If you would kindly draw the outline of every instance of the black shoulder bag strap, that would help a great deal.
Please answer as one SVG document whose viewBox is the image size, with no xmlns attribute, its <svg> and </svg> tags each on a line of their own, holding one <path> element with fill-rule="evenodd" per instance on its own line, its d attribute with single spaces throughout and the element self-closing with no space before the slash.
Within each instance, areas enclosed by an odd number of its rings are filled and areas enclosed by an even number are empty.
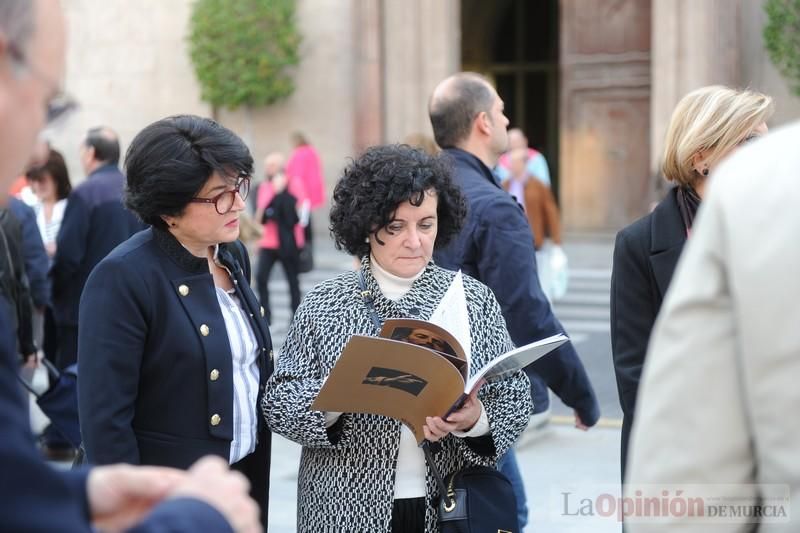
<svg viewBox="0 0 800 533">
<path fill-rule="evenodd" d="M 374 307 L 374 300 L 371 292 L 367 289 L 363 271 L 359 268 L 357 276 L 360 291 L 360 295 L 367 309 L 371 319 L 377 330 L 381 331 L 381 321 Z M 423 440 L 422 444 L 420 445 L 423 450 L 426 460 L 430 468 L 439 489 L 441 498 L 444 498 L 448 491 L 444 481 L 439 471 L 434 462 L 432 452 L 430 448 L 431 443 L 427 440 Z"/>
<path fill-rule="evenodd" d="M 371 319 L 377 330 L 381 331 L 381 321 L 374 307 L 374 300 L 371 292 L 367 289 L 363 271 L 359 268 L 357 276 L 360 290 L 360 295 L 369 313 Z"/>
</svg>

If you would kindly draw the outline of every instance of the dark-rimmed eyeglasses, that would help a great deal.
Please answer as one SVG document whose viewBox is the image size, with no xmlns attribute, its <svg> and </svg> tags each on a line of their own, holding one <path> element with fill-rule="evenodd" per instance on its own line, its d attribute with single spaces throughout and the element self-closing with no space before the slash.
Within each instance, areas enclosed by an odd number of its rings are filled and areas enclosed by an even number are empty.
<svg viewBox="0 0 800 533">
<path fill-rule="evenodd" d="M 235 203 L 235 195 L 238 194 L 244 202 L 249 194 L 251 178 L 248 176 L 240 177 L 233 190 L 227 190 L 211 198 L 206 198 L 194 197 L 189 201 L 193 203 L 203 203 L 214 204 L 218 214 L 223 215 L 229 213 L 232 209 Z"/>
<path fill-rule="evenodd" d="M 46 118 L 47 124 L 52 124 L 62 117 L 78 107 L 77 101 L 62 90 L 59 83 L 53 80 L 34 65 L 30 63 L 23 53 L 15 43 L 9 42 L 7 45 L 8 52 L 11 58 L 16 64 L 25 68 L 30 74 L 48 87 L 53 95 L 47 103 L 46 110 Z"/>
</svg>

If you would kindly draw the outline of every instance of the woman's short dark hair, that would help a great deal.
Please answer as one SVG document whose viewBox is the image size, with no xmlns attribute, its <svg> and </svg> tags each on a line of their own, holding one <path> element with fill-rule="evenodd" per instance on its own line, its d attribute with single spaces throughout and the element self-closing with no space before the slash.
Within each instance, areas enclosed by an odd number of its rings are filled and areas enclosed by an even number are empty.
<svg viewBox="0 0 800 533">
<path fill-rule="evenodd" d="M 214 172 L 234 179 L 243 175 L 251 175 L 253 170 L 253 159 L 246 145 L 236 134 L 210 119 L 191 115 L 180 115 L 166 118 L 149 125 L 134 138 L 127 151 L 125 161 L 127 177 L 126 205 L 146 223 L 161 229 L 167 228 L 161 216 L 178 216 L 182 214 L 189 201 L 197 195 Z"/>
<path fill-rule="evenodd" d="M 330 229 L 335 239 L 336 247 L 360 258 L 369 253 L 370 245 L 366 241 L 367 237 L 390 223 L 396 210 L 401 203 L 408 201 L 415 205 L 420 205 L 424 199 L 425 191 L 436 190 L 438 200 L 437 207 L 438 228 L 435 246 L 444 246 L 461 230 L 466 212 L 466 203 L 460 190 L 453 180 L 451 164 L 442 156 L 430 155 L 421 150 L 405 145 L 387 145 L 368 148 L 364 153 L 348 165 L 334 190 Z"/>
<path fill-rule="evenodd" d="M 43 165 L 32 168 L 26 174 L 26 178 L 30 181 L 43 181 L 47 175 L 51 176 L 55 185 L 57 199 L 60 200 L 68 197 L 72 188 L 67 167 L 64 159 L 61 153 L 51 148 L 49 151 L 47 159 Z"/>
</svg>

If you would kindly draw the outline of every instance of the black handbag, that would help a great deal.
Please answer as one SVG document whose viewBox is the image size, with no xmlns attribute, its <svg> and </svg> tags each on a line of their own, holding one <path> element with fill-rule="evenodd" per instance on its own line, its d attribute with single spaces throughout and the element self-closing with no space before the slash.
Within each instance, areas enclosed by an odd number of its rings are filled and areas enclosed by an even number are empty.
<svg viewBox="0 0 800 533">
<path fill-rule="evenodd" d="M 298 273 L 307 273 L 313 270 L 314 266 L 314 262 L 312 249 L 310 244 L 307 243 L 304 247 L 299 249 L 298 256 L 299 259 L 298 264 Z"/>
<path fill-rule="evenodd" d="M 516 498 L 511 483 L 506 476 L 494 468 L 485 466 L 469 466 L 452 473 L 443 479 L 432 458 L 429 444 L 426 440 L 422 445 L 428 465 L 432 472 L 440 491 L 440 497 L 437 513 L 441 533 L 519 533 Z"/>
<path fill-rule="evenodd" d="M 81 442 L 77 394 L 77 364 L 70 365 L 66 369 L 59 371 L 48 359 L 42 359 L 42 363 L 49 375 L 50 385 L 46 391 L 40 394 L 22 377 L 17 375 L 18 380 L 29 392 L 35 396 L 37 403 L 45 415 L 49 418 L 51 423 L 74 448 L 78 448 Z"/>
</svg>

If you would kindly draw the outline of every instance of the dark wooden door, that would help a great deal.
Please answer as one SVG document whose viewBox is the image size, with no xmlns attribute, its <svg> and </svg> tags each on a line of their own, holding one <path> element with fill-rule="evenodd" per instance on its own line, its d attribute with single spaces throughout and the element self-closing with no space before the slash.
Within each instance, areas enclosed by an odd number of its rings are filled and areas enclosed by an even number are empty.
<svg viewBox="0 0 800 533">
<path fill-rule="evenodd" d="M 649 172 L 651 0 L 561 0 L 561 40 L 560 157 L 562 214 L 567 227 L 577 230 L 617 230 L 643 214 L 647 208 L 652 179 Z"/>
</svg>

